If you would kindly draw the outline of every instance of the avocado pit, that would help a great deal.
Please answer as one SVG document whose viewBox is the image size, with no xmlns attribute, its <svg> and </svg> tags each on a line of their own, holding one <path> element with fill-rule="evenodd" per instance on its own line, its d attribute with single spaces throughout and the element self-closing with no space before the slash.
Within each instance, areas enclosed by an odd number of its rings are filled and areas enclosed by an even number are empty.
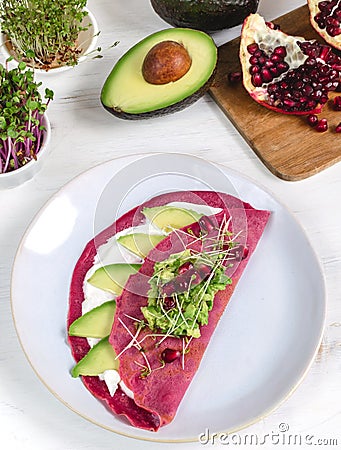
<svg viewBox="0 0 341 450">
<path fill-rule="evenodd" d="M 195 102 L 206 93 L 213 81 L 217 62 L 217 48 L 212 38 L 208 35 L 200 31 L 187 28 L 169 28 L 152 34 L 146 37 L 129 49 L 115 64 L 105 82 L 101 92 L 101 102 L 105 109 L 116 117 L 129 120 L 147 119 L 180 111 Z M 178 62 L 174 63 L 174 55 L 171 59 L 172 72 L 176 74 L 175 78 L 167 74 L 166 79 L 161 80 L 164 84 L 152 84 L 156 82 L 160 83 L 161 74 L 167 73 L 163 56 L 161 69 L 155 68 L 157 57 L 150 58 L 154 52 L 168 46 L 170 40 L 172 49 L 174 41 L 178 53 L 185 54 L 185 69 L 179 69 Z M 152 71 L 148 66 L 149 57 L 153 62 Z M 148 55 L 151 50 L 158 43 L 162 43 Z M 187 218 L 181 216 L 179 220 L 187 222 Z M 150 73 L 158 75 L 152 78 Z M 145 74 L 142 73 L 143 64 Z"/>
<path fill-rule="evenodd" d="M 143 62 L 142 71 L 143 76 L 146 82 L 156 85 L 161 85 L 176 81 L 183 77 L 190 69 L 192 62 L 190 55 L 184 46 L 176 41 L 167 40 L 158 43 L 149 50 Z"/>
</svg>

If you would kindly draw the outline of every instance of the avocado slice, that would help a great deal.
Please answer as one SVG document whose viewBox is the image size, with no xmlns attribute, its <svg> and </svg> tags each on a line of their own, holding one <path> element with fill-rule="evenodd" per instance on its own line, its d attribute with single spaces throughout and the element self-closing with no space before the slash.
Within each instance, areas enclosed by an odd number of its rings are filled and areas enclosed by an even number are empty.
<svg viewBox="0 0 341 450">
<path fill-rule="evenodd" d="M 211 37 L 201 31 L 177 28 L 178 29 L 168 29 L 157 32 L 147 37 L 138 43 L 122 56 L 113 68 L 105 82 L 101 92 L 101 101 L 104 107 L 115 116 L 125 119 L 136 119 L 153 117 L 177 111 L 191 104 L 203 95 L 212 83 L 217 61 L 217 48 Z M 153 84 L 145 80 L 142 69 L 147 55 L 154 46 L 164 41 L 171 41 L 183 44 L 191 59 L 191 65 L 188 71 L 178 80 L 164 84 Z"/>
<path fill-rule="evenodd" d="M 182 228 L 195 222 L 199 220 L 202 215 L 197 213 L 194 211 L 176 207 L 170 206 L 165 205 L 165 206 L 146 208 L 143 209 L 142 212 L 154 225 L 166 232 L 170 232 L 174 229 Z"/>
<path fill-rule="evenodd" d="M 96 270 L 93 274 L 87 281 L 92 285 L 108 292 L 110 292 L 116 295 L 120 295 L 127 281 L 130 276 L 138 271 L 142 264 L 130 264 L 118 263 L 104 266 Z"/>
<path fill-rule="evenodd" d="M 118 359 L 115 359 L 117 355 L 109 342 L 109 337 L 107 336 L 97 343 L 73 368 L 71 372 L 73 378 L 75 378 L 81 375 L 84 376 L 96 376 L 102 373 L 106 370 L 118 370 L 119 366 L 119 362 Z"/>
<path fill-rule="evenodd" d="M 101 339 L 110 334 L 114 318 L 116 307 L 116 302 L 113 300 L 104 303 L 81 316 L 72 323 L 69 328 L 69 335 L 71 336 L 86 337 L 97 338 Z"/>
<path fill-rule="evenodd" d="M 214 31 L 235 26 L 242 23 L 247 16 L 251 13 L 255 13 L 258 7 L 259 0 L 202 0 L 198 1 L 188 0 L 151 0 L 151 4 L 156 13 L 164 20 L 171 25 L 178 27 L 187 27 L 207 31 Z"/>
<path fill-rule="evenodd" d="M 165 238 L 165 235 L 160 235 L 141 233 L 133 233 L 131 234 L 123 235 L 118 238 L 117 242 L 141 258 L 144 259 L 147 255 L 159 242 Z"/>
</svg>

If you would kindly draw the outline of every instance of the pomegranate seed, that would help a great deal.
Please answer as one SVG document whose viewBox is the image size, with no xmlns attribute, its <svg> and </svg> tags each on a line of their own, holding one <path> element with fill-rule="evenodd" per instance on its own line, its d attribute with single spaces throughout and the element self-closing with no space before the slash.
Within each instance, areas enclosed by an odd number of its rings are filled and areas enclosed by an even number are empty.
<svg viewBox="0 0 341 450">
<path fill-rule="evenodd" d="M 264 68 L 261 71 L 261 75 L 263 82 L 268 82 L 272 80 L 273 78 L 271 73 L 268 69 Z"/>
<path fill-rule="evenodd" d="M 258 59 L 258 64 L 262 66 L 265 64 L 266 60 L 267 59 L 263 56 L 260 56 Z"/>
<path fill-rule="evenodd" d="M 294 84 L 294 88 L 300 90 L 298 89 L 302 89 L 304 85 L 302 81 L 300 80 L 295 83 Z"/>
<path fill-rule="evenodd" d="M 286 72 L 289 68 L 289 67 L 288 63 L 284 62 L 280 62 L 277 66 L 278 71 L 281 73 L 282 73 Z"/>
<path fill-rule="evenodd" d="M 331 48 L 327 46 L 323 46 L 321 49 L 319 56 L 322 60 L 326 61 L 330 55 L 331 51 Z"/>
<path fill-rule="evenodd" d="M 311 94 L 311 98 L 317 100 L 319 100 L 322 96 L 322 91 L 318 89 L 316 90 Z"/>
<path fill-rule="evenodd" d="M 263 81 L 260 74 L 254 74 L 252 77 L 252 82 L 255 87 L 261 87 L 263 83 Z"/>
<path fill-rule="evenodd" d="M 341 122 L 336 126 L 335 131 L 337 133 L 341 133 Z"/>
<path fill-rule="evenodd" d="M 328 130 L 328 124 L 327 119 L 320 119 L 315 127 L 316 131 L 320 132 L 324 132 Z"/>
<path fill-rule="evenodd" d="M 242 75 L 240 71 L 235 71 L 237 72 L 230 72 L 228 75 L 228 79 L 231 84 L 236 83 L 240 81 L 242 77 Z"/>
<path fill-rule="evenodd" d="M 205 265 L 201 265 L 198 269 L 193 267 L 189 268 L 178 275 L 170 281 L 166 283 L 162 286 L 162 292 L 166 297 L 167 302 L 171 302 L 167 299 L 172 297 L 174 293 L 180 294 L 188 290 L 190 286 L 194 286 L 198 284 L 205 279 L 207 275 L 211 272 L 211 268 Z"/>
<path fill-rule="evenodd" d="M 249 253 L 249 249 L 246 247 L 244 247 L 243 250 L 242 259 L 248 258 L 247 257 Z"/>
<path fill-rule="evenodd" d="M 192 268 L 193 268 L 193 264 L 192 263 L 188 261 L 189 262 L 184 263 L 183 265 L 179 267 L 178 272 L 179 274 L 183 274 L 184 273 L 188 270 Z"/>
<path fill-rule="evenodd" d="M 274 94 L 280 90 L 278 89 L 280 89 L 278 84 L 270 84 L 268 88 L 269 95 Z"/>
<path fill-rule="evenodd" d="M 330 16 L 326 18 L 326 24 L 331 26 L 334 27 L 339 27 L 339 21 L 336 19 Z"/>
<path fill-rule="evenodd" d="M 307 120 L 308 124 L 312 127 L 315 127 L 317 124 L 319 120 L 317 116 L 318 115 L 313 114 L 309 114 L 311 115 L 308 115 Z"/>
<path fill-rule="evenodd" d="M 274 63 L 282 62 L 283 60 L 283 58 L 279 55 L 273 54 L 270 56 L 270 60 Z"/>
<path fill-rule="evenodd" d="M 319 81 L 321 81 L 319 82 L 323 85 L 326 85 L 329 81 L 329 77 L 327 76 L 322 76 Z"/>
<path fill-rule="evenodd" d="M 328 26 L 326 27 L 326 31 L 331 37 L 335 37 L 341 34 L 341 29 L 338 25 L 337 27 L 333 26 Z"/>
<path fill-rule="evenodd" d="M 278 46 L 280 47 L 276 47 L 273 52 L 274 55 L 277 55 L 283 58 L 287 55 L 287 51 L 285 47 L 283 46 Z"/>
<path fill-rule="evenodd" d="M 254 56 L 258 58 L 262 56 L 265 56 L 264 52 L 259 49 L 254 53 Z"/>
<path fill-rule="evenodd" d="M 325 17 L 320 13 L 318 13 L 314 18 L 314 20 L 321 29 L 324 29 L 326 25 L 325 22 Z"/>
<path fill-rule="evenodd" d="M 170 363 L 178 359 L 181 355 L 180 351 L 168 348 L 167 348 L 162 352 L 161 356 L 162 360 L 166 363 Z"/>
<path fill-rule="evenodd" d="M 312 86 L 308 84 L 304 86 L 303 91 L 305 95 L 310 96 L 314 90 Z"/>
<path fill-rule="evenodd" d="M 249 44 L 247 47 L 248 52 L 252 55 L 259 49 L 259 47 L 257 43 L 251 43 L 253 44 Z"/>
<path fill-rule="evenodd" d="M 333 99 L 333 107 L 335 111 L 341 111 L 341 96 L 338 96 Z"/>
<path fill-rule="evenodd" d="M 163 301 L 163 305 L 165 309 L 165 310 L 169 310 L 175 307 L 176 305 L 175 300 L 171 297 L 165 297 Z"/>
<path fill-rule="evenodd" d="M 264 66 L 268 68 L 274 67 L 274 62 L 270 60 L 266 60 Z"/>
<path fill-rule="evenodd" d="M 249 59 L 249 61 L 252 66 L 258 64 L 259 62 L 258 57 L 257 57 L 254 55 L 252 55 Z"/>
<path fill-rule="evenodd" d="M 316 101 L 312 100 L 310 100 L 306 103 L 306 107 L 308 110 L 312 110 L 315 109 L 317 105 Z"/>
<path fill-rule="evenodd" d="M 330 2 L 328 1 L 322 1 L 318 3 L 318 8 L 321 10 L 319 11 L 324 11 L 328 6 Z"/>
<path fill-rule="evenodd" d="M 249 71 L 251 75 L 252 75 L 259 72 L 260 71 L 260 67 L 257 65 L 253 65 L 255 66 L 251 66 Z"/>
<path fill-rule="evenodd" d="M 269 69 L 270 71 L 273 76 L 273 77 L 277 77 L 279 75 L 279 71 L 278 71 L 277 67 L 272 67 Z"/>
<path fill-rule="evenodd" d="M 201 230 L 205 231 L 207 233 L 211 231 L 215 228 L 215 226 L 213 222 L 210 218 L 206 216 L 202 216 L 199 220 L 198 222 Z"/>
<path fill-rule="evenodd" d="M 296 107 L 297 105 L 298 104 L 294 101 L 290 99 L 283 99 L 285 100 L 283 102 L 285 106 L 291 109 Z"/>
</svg>

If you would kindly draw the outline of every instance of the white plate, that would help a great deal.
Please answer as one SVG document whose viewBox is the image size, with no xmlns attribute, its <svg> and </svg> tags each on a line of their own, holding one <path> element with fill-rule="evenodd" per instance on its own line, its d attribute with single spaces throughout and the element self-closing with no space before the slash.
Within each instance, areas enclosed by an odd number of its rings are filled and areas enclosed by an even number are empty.
<svg viewBox="0 0 341 450">
<path fill-rule="evenodd" d="M 251 424 L 268 414 L 290 394 L 303 378 L 314 358 L 322 336 L 325 312 L 325 286 L 319 263 L 302 229 L 285 207 L 262 188 L 239 174 L 192 156 L 175 154 L 151 154 L 126 157 L 107 162 L 84 173 L 60 190 L 39 213 L 28 229 L 17 252 L 12 277 L 12 305 L 14 321 L 24 351 L 34 370 L 51 392 L 75 412 L 105 428 L 132 437 L 162 441 L 195 441 L 207 428 L 212 432 L 232 432 Z M 272 210 L 272 214 L 263 236 L 212 339 L 199 370 L 185 396 L 173 422 L 156 433 L 136 429 L 112 414 L 86 390 L 79 379 L 73 379 L 70 374 L 73 362 L 66 340 L 65 326 L 68 304 L 68 289 L 73 268 L 86 243 L 102 228 L 110 224 L 116 216 L 147 199 L 163 192 L 181 189 L 212 189 L 232 193 L 260 208 Z"/>
</svg>

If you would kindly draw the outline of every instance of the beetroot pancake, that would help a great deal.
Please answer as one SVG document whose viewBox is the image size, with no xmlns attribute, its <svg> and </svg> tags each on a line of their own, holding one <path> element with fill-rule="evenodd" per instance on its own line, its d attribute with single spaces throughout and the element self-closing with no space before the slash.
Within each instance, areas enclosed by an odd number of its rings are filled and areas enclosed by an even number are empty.
<svg viewBox="0 0 341 450">
<path fill-rule="evenodd" d="M 110 395 L 105 382 L 94 376 L 83 376 L 82 381 L 92 394 L 104 402 L 111 411 L 127 417 L 133 426 L 154 431 L 172 420 L 184 394 L 197 370 L 208 343 L 242 273 L 262 234 L 270 212 L 256 210 L 250 205 L 230 195 L 219 193 L 202 191 L 196 192 L 186 191 L 161 195 L 128 212 L 87 244 L 75 267 L 70 288 L 68 327 L 82 315 L 82 302 L 84 301 L 83 284 L 86 273 L 92 267 L 98 246 L 103 244 L 116 233 L 144 222 L 145 218 L 141 211 L 145 207 L 161 206 L 173 202 L 184 202 L 208 205 L 215 208 L 220 208 L 224 211 L 214 217 L 218 224 L 224 219 L 232 218 L 234 233 L 242 232 L 244 236 L 243 244 L 248 251 L 247 256 L 233 266 L 232 284 L 215 295 L 213 308 L 209 314 L 209 323 L 200 327 L 201 337 L 190 340 L 185 356 L 160 367 L 160 355 L 169 349 L 182 353 L 184 344 L 184 340 L 168 337 L 156 348 L 154 338 L 145 337 L 142 350 L 148 354 L 148 363 L 152 369 L 148 376 L 143 375 L 141 368 L 145 363 L 145 359 L 136 347 L 126 348 L 131 342 L 131 335 L 136 335 L 136 323 L 132 320 L 127 320 L 127 315 L 143 321 L 141 308 L 147 304 L 148 280 L 153 273 L 155 261 L 160 260 L 160 254 L 166 257 L 183 247 L 184 238 L 178 239 L 179 233 L 173 232 L 162 241 L 151 251 L 138 273 L 130 277 L 121 296 L 116 299 L 117 307 L 110 341 L 117 354 L 123 353 L 119 356 L 120 375 L 126 386 L 134 392 L 134 399 L 128 397 L 119 386 L 114 395 Z M 90 348 L 86 338 L 82 338 L 69 336 L 69 341 L 74 359 L 78 362 L 89 352 Z M 139 341 L 149 333 L 145 328 L 139 335 Z M 198 232 L 198 223 L 185 228 L 191 228 L 194 232 Z M 191 238 L 186 236 L 186 245 L 191 245 Z"/>
</svg>

